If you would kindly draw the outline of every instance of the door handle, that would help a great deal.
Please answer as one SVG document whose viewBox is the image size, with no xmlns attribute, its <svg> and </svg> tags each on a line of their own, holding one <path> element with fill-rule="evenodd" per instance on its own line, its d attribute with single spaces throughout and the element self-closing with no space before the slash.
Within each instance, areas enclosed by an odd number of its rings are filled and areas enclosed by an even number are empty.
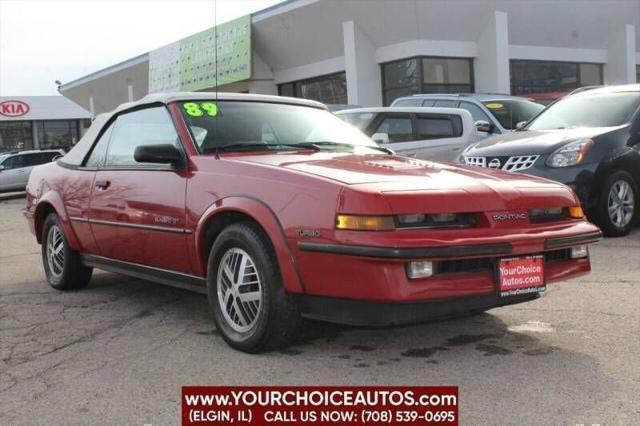
<svg viewBox="0 0 640 426">
<path fill-rule="evenodd" d="M 416 158 L 416 153 L 407 153 L 403 155 L 405 155 L 405 156 L 414 158 L 415 156 Z"/>
<path fill-rule="evenodd" d="M 95 186 L 100 189 L 105 189 L 109 187 L 110 185 L 110 181 L 106 180 L 96 180 L 95 182 Z"/>
</svg>

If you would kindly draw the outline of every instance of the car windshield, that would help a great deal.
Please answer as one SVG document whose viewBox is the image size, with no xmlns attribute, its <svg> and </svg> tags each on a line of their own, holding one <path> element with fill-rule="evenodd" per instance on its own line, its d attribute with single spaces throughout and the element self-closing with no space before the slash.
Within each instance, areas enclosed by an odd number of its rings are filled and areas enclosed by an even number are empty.
<svg viewBox="0 0 640 426">
<path fill-rule="evenodd" d="M 515 130 L 518 123 L 528 121 L 544 109 L 544 106 L 538 103 L 523 99 L 501 99 L 503 100 L 486 101 L 482 103 L 506 130 Z"/>
<path fill-rule="evenodd" d="M 316 149 L 331 149 L 352 150 L 357 147 L 366 151 L 379 152 L 377 146 L 359 130 L 339 119 L 328 111 L 310 107 L 260 102 L 226 101 L 202 101 L 180 102 L 180 108 L 201 153 L 205 153 L 228 149 L 285 149 L 297 149 L 301 146 L 312 146 Z"/>
<path fill-rule="evenodd" d="M 371 112 L 352 112 L 348 113 L 344 113 L 336 114 L 337 117 L 363 131 L 371 122 L 375 116 L 375 114 Z"/>
<path fill-rule="evenodd" d="M 640 92 L 616 92 L 618 93 L 587 94 L 569 96 L 560 100 L 552 105 L 527 126 L 525 130 L 546 130 L 585 127 L 609 127 L 621 125 L 627 123 L 640 104 Z"/>
</svg>

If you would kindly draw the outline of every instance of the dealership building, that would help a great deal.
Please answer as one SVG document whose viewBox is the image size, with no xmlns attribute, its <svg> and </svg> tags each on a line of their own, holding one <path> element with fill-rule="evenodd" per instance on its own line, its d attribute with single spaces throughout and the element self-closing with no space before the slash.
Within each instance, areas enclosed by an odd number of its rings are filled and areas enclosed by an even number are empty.
<svg viewBox="0 0 640 426">
<path fill-rule="evenodd" d="M 68 148 L 74 145 L 84 133 L 91 123 L 91 114 L 73 102 L 61 96 L 13 96 L 11 97 L 0 97 L 0 152 L 39 149 Z"/>
<path fill-rule="evenodd" d="M 59 93 L 95 114 L 111 110 L 121 103 L 136 100 L 151 92 L 181 90 L 212 91 L 217 86 L 220 91 L 286 95 L 314 99 L 330 104 L 387 105 L 397 97 L 418 93 L 457 93 L 466 92 L 499 93 L 521 95 L 568 91 L 586 85 L 635 83 L 640 80 L 640 0 L 589 1 L 585 0 L 484 0 L 397 0 L 393 1 L 331 0 L 290 0 L 239 19 L 228 25 L 222 25 L 63 84 Z"/>
</svg>

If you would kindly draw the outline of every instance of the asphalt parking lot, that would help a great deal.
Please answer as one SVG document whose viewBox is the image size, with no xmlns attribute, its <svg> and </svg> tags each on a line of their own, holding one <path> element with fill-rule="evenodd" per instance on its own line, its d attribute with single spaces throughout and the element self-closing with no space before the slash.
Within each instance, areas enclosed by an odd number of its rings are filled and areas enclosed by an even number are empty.
<svg viewBox="0 0 640 426">
<path fill-rule="evenodd" d="M 301 342 L 283 351 L 253 356 L 233 351 L 222 341 L 209 318 L 206 299 L 199 295 L 109 273 L 96 273 L 88 290 L 65 294 L 49 288 L 44 279 L 38 245 L 28 231 L 21 210 L 25 200 L 0 201 L 0 424 L 177 424 L 179 417 L 180 386 L 190 384 L 216 385 L 223 384 L 336 384 L 459 385 L 462 424 L 636 424 L 640 423 L 640 228 L 627 238 L 605 240 L 592 250 L 593 274 L 577 280 L 551 285 L 545 297 L 529 304 L 492 310 L 479 316 L 407 327 L 372 330 L 310 324 Z"/>
</svg>

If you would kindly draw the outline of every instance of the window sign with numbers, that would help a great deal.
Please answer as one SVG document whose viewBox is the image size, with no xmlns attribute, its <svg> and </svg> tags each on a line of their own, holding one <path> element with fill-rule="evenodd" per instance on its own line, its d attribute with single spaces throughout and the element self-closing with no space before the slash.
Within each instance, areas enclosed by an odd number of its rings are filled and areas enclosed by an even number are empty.
<svg viewBox="0 0 640 426">
<path fill-rule="evenodd" d="M 149 92 L 194 91 L 249 79 L 251 75 L 251 23 L 250 16 L 248 15 L 206 30 L 150 52 L 149 59 Z"/>
</svg>

